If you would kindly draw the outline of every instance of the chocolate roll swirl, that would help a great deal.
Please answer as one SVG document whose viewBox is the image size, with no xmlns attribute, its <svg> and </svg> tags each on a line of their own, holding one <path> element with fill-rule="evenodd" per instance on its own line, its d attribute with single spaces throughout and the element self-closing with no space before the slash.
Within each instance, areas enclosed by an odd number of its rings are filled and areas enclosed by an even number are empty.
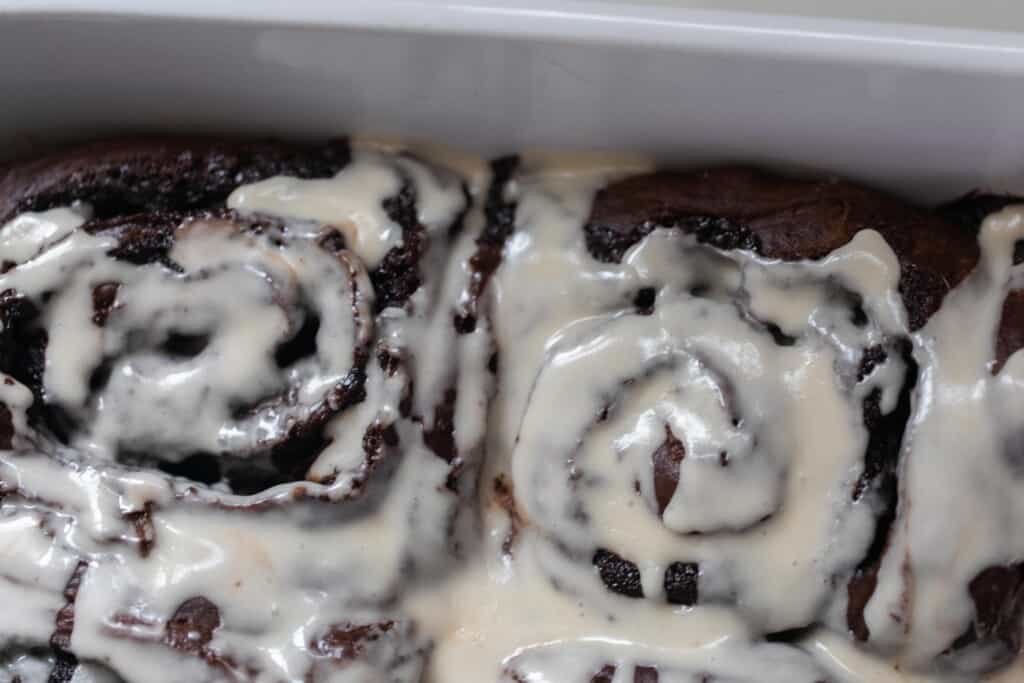
<svg viewBox="0 0 1024 683">
<path fill-rule="evenodd" d="M 513 456 L 514 483 L 528 515 L 566 556 L 593 564 L 595 577 L 616 594 L 686 605 L 708 602 L 736 604 L 764 631 L 782 630 L 810 623 L 826 601 L 831 577 L 848 572 L 864 553 L 875 511 L 856 494 L 870 435 L 861 418 L 864 402 L 877 391 L 889 411 L 897 403 L 906 369 L 888 339 L 899 332 L 899 312 L 866 302 L 865 285 L 881 285 L 895 301 L 894 271 L 877 265 L 891 259 L 880 239 L 864 237 L 820 262 L 788 266 L 722 254 L 679 235 L 655 231 L 623 261 L 640 275 L 640 285 L 657 289 L 653 313 L 616 312 L 563 331 L 533 385 Z M 888 348 L 885 362 L 863 372 L 869 348 Z M 863 321 L 849 303 L 863 301 Z"/>
<path fill-rule="evenodd" d="M 465 543 L 488 394 L 489 329 L 460 334 L 453 321 L 468 284 L 463 264 L 475 238 L 461 227 L 470 202 L 465 178 L 411 155 L 336 144 L 318 148 L 196 141 L 141 141 L 93 146 L 5 170 L 0 281 L 0 370 L 7 374 L 0 390 L 0 505 L 11 528 L 40 527 L 35 543 L 48 549 L 38 601 L 39 628 L 1 624 L 0 637 L 30 660 L 51 662 L 50 680 L 70 680 L 79 667 L 102 666 L 127 681 L 420 680 L 431 642 L 394 603 L 405 587 L 445 570 Z M 13 597 L 22 578 L 16 571 L 0 581 L 0 591 Z"/>
<path fill-rule="evenodd" d="M 140 140 L 98 144 L 0 169 L 0 606 L 0 683 L 475 681 L 617 683 L 892 680 L 976 680 L 1018 655 L 1024 629 L 1023 467 L 1024 213 L 1016 198 L 973 194 L 930 212 L 847 182 L 798 180 L 736 167 L 689 173 L 653 172 L 644 163 L 503 158 L 487 171 L 455 156 L 432 162 L 402 147 L 339 142 L 317 147 L 199 140 Z"/>
<path fill-rule="evenodd" d="M 883 448 L 871 431 L 904 404 L 913 373 L 907 351 L 907 321 L 898 290 L 900 273 L 897 259 L 878 231 L 860 232 L 815 259 L 780 261 L 762 254 L 754 230 L 710 217 L 696 233 L 672 223 L 644 228 L 633 245 L 601 250 L 595 239 L 608 231 L 593 228 L 619 184 L 593 195 L 605 180 L 546 178 L 518 177 L 519 234 L 510 239 L 532 240 L 536 253 L 524 251 L 523 268 L 565 259 L 564 274 L 554 283 L 577 308 L 563 316 L 562 301 L 537 303 L 513 336 L 538 339 L 537 372 L 523 394 L 511 465 L 520 513 L 551 542 L 550 569 L 562 586 L 678 605 L 723 604 L 736 606 L 759 632 L 781 631 L 812 624 L 829 605 L 834 580 L 851 574 L 866 553 L 884 505 L 877 480 L 900 440 Z"/>
<path fill-rule="evenodd" d="M 534 527 L 551 543 L 545 560 L 557 586 L 592 597 L 601 586 L 612 595 L 683 605 L 734 604 L 756 630 L 770 634 L 824 621 L 870 648 L 900 657 L 909 669 L 951 668 L 972 675 L 999 667 L 1018 652 L 1020 639 L 1020 552 L 1004 540 L 1016 518 L 1012 447 L 980 446 L 997 465 L 965 458 L 949 471 L 1005 490 L 991 500 L 974 487 L 958 506 L 934 507 L 959 484 L 937 482 L 908 429 L 920 430 L 928 399 L 957 384 L 949 377 L 936 384 L 936 339 L 957 348 L 966 337 L 954 328 L 969 322 L 990 403 L 972 409 L 992 444 L 1015 442 L 1013 355 L 1021 346 L 1016 269 L 1022 243 L 1015 227 L 1002 229 L 998 244 L 978 231 L 979 216 L 1012 203 L 1012 198 L 974 196 L 936 211 L 917 210 L 878 193 L 845 182 L 793 180 L 736 167 L 691 173 L 582 172 L 525 165 L 496 195 L 511 212 L 498 284 L 513 315 L 498 318 L 499 343 L 518 340 L 514 363 L 536 369 L 524 380 L 508 377 L 507 415 L 518 528 Z M 938 519 L 970 506 L 968 498 L 984 506 L 985 549 L 967 561 L 936 560 L 943 545 L 953 558 L 958 545 L 931 538 L 921 566 L 901 561 L 900 538 L 918 520 L 917 544 L 927 537 L 922 514 Z M 930 445 L 952 455 L 956 438 L 949 434 Z M 781 360 L 790 353 L 801 357 L 799 372 Z M 543 279 L 547 297 L 524 284 Z M 930 629 L 943 608 L 946 627 Z M 949 526 L 966 530 L 975 516 Z"/>
<path fill-rule="evenodd" d="M 365 370 L 373 335 L 372 288 L 362 263 L 347 250 L 331 251 L 322 246 L 332 231 L 296 239 L 277 226 L 258 226 L 211 216 L 152 223 L 136 217 L 125 222 L 108 220 L 90 230 L 76 230 L 25 262 L 15 263 L 3 277 L 7 305 L 32 308 L 31 320 L 13 327 L 9 344 L 17 348 L 38 344 L 46 363 L 39 374 L 32 367 L 5 367 L 32 384 L 43 429 L 76 452 L 98 460 L 131 464 L 151 463 L 169 474 L 193 474 L 207 485 L 222 485 L 240 494 L 257 493 L 277 483 L 302 479 L 311 468 L 314 481 L 336 480 L 341 469 L 321 463 L 295 462 L 286 441 L 313 429 L 362 399 Z M 171 245 L 155 261 L 131 262 L 119 256 L 138 244 L 135 230 L 157 231 Z"/>
</svg>

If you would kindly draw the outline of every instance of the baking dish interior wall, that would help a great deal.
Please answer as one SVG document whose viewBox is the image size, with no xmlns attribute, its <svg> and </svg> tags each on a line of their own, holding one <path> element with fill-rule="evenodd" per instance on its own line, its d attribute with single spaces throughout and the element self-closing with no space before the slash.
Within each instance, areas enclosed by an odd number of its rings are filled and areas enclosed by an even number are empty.
<svg viewBox="0 0 1024 683">
<path fill-rule="evenodd" d="M 6 157 L 68 140 L 129 132 L 201 132 L 315 137 L 358 131 L 427 138 L 492 155 L 538 145 L 642 152 L 676 165 L 741 160 L 799 169 L 835 171 L 922 200 L 947 197 L 980 185 L 993 189 L 1024 189 L 1024 68 L 1012 63 L 997 69 L 930 65 L 919 60 L 843 59 L 829 52 L 827 40 L 818 52 L 786 53 L 783 35 L 771 50 L 743 50 L 742 35 L 723 31 L 718 46 L 689 47 L 683 31 L 678 45 L 654 47 L 633 44 L 627 34 L 616 44 L 558 40 L 286 26 L 179 19 L 0 14 L 0 93 L 0 132 Z"/>
</svg>

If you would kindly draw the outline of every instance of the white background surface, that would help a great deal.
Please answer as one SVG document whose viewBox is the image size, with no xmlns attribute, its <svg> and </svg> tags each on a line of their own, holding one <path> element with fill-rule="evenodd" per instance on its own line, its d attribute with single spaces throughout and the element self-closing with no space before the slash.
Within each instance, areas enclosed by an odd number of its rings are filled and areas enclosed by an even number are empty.
<svg viewBox="0 0 1024 683">
<path fill-rule="evenodd" d="M 642 4 L 759 12 L 855 19 L 1006 31 L 1024 31 L 1024 0 L 631 0 Z"/>
<path fill-rule="evenodd" d="M 653 7 L 754 13 L 760 15 L 785 15 L 809 18 L 847 19 L 983 30 L 1024 32 L 1024 0 L 568 0 L 435 0 L 95 0 L 0 0 L 0 11 L 66 10 L 95 12 L 107 10 L 121 13 L 146 14 L 240 16 L 269 15 L 345 16 L 351 19 L 361 13 L 380 15 L 380 5 L 393 14 L 405 13 L 395 6 L 432 7 L 447 10 L 460 6 L 471 6 L 499 11 L 522 7 L 550 9 L 557 14 L 563 6 L 574 4 L 580 9 L 592 8 L 593 13 L 604 13 L 603 8 L 614 6 Z"/>
<path fill-rule="evenodd" d="M 749 12 L 757 13 L 876 21 L 986 30 L 1024 32 L 1024 0 L 612 0 L 623 4 Z M 176 13 L 200 11 L 219 14 L 245 11 L 246 6 L 268 4 L 260 0 L 179 0 L 175 2 L 150 0 L 0 0 L 0 10 L 52 8 L 90 9 L 112 8 L 140 13 Z M 273 4 L 286 10 L 298 7 L 318 7 L 320 11 L 344 11 L 345 6 L 371 11 L 375 0 L 273 0 Z M 473 4 L 510 7 L 529 3 L 522 0 L 470 0 Z M 459 4 L 460 0 L 411 0 L 410 4 L 445 6 Z M 580 3 L 595 6 L 606 4 L 606 0 L 584 0 Z"/>
<path fill-rule="evenodd" d="M 372 2 L 164 0 L 0 0 L 0 93 L 0 155 L 22 154 L 71 139 L 141 132 L 200 132 L 321 138 L 355 132 L 376 132 L 435 140 L 492 156 L 534 146 L 640 152 L 673 166 L 742 162 L 841 174 L 924 200 L 946 199 L 975 188 L 1024 192 L 1024 34 L 717 11 L 630 2 L 609 3 L 562 0 L 376 0 Z"/>
</svg>

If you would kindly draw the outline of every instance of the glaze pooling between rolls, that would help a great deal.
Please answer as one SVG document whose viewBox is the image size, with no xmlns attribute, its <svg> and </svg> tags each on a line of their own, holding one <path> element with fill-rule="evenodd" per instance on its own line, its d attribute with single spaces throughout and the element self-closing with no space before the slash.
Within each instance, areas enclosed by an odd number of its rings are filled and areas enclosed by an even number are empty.
<svg viewBox="0 0 1024 683">
<path fill-rule="evenodd" d="M 110 143 L 7 168 L 0 175 L 0 602 L 0 669 L 0 682 L 509 683 L 960 683 L 1015 680 L 1024 606 L 1021 475 L 1024 212 L 1005 197 L 970 196 L 932 213 L 841 181 L 799 181 L 734 167 L 690 173 L 653 172 L 644 160 L 508 157 L 487 165 L 392 144 L 335 143 L 321 147 L 177 140 Z"/>
</svg>

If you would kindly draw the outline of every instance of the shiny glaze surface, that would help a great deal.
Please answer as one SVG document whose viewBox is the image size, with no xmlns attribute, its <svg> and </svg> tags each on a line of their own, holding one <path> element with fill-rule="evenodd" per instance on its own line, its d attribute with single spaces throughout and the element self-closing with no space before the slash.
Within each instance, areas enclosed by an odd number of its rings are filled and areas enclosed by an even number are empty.
<svg viewBox="0 0 1024 683">
<path fill-rule="evenodd" d="M 86 230 L 87 204 L 22 215 L 0 228 L 0 259 L 16 264 L 0 277 L 0 287 L 42 302 L 50 341 L 41 386 L 47 402 L 66 406 L 76 428 L 65 444 L 31 424 L 32 391 L 10 377 L 0 387 L 0 399 L 10 415 L 10 442 L 0 456 L 0 597 L 0 637 L 7 645 L 0 681 L 45 682 L 56 670 L 48 642 L 78 657 L 74 681 L 250 681 L 594 683 L 979 681 L 989 653 L 944 665 L 945 650 L 969 627 L 974 609 L 966 587 L 984 569 L 1023 561 L 1024 487 L 1014 467 L 1024 398 L 1024 357 L 1018 351 L 998 370 L 991 362 L 1003 299 L 1024 284 L 1012 251 L 1024 234 L 1024 210 L 1011 208 L 989 217 L 979 231 L 980 262 L 922 329 L 911 332 L 898 288 L 900 263 L 882 236 L 868 229 L 821 259 L 785 262 L 711 246 L 679 231 L 658 226 L 613 264 L 591 257 L 582 232 L 598 189 L 650 167 L 642 160 L 525 158 L 513 177 L 495 180 L 482 162 L 438 155 L 430 162 L 377 145 L 356 146 L 352 161 L 331 179 L 273 178 L 238 188 L 227 201 L 230 215 L 191 218 L 176 226 L 168 263 L 129 264 L 109 256 L 117 238 Z M 901 508 L 864 617 L 873 639 L 858 647 L 847 632 L 843 589 L 871 544 L 878 502 L 857 492 L 869 435 L 860 414 L 865 397 L 876 391 L 883 414 L 894 410 L 909 367 L 897 352 L 864 366 L 868 350 L 907 340 L 920 371 L 901 466 Z M 355 368 L 365 373 L 365 397 L 335 406 L 325 427 L 329 440 L 300 476 L 255 492 L 239 490 L 226 476 L 201 485 L 166 473 L 195 451 L 215 453 L 244 468 L 326 403 Z M 383 207 L 405 184 L 415 188 L 417 220 L 428 236 L 420 285 L 401 305 L 377 306 L 370 274 L 409 237 Z M 517 207 L 496 270 L 479 285 L 491 203 Z M 312 309 L 320 318 L 315 351 L 282 369 L 272 362 L 281 340 L 297 334 Z M 385 424 L 395 432 L 379 461 L 367 449 L 366 435 Z M 208 337 L 196 353 L 166 353 L 170 335 Z M 117 358 L 99 389 L 90 374 L 107 355 Z M 97 286 L 118 283 L 110 302 Z"/>
</svg>

